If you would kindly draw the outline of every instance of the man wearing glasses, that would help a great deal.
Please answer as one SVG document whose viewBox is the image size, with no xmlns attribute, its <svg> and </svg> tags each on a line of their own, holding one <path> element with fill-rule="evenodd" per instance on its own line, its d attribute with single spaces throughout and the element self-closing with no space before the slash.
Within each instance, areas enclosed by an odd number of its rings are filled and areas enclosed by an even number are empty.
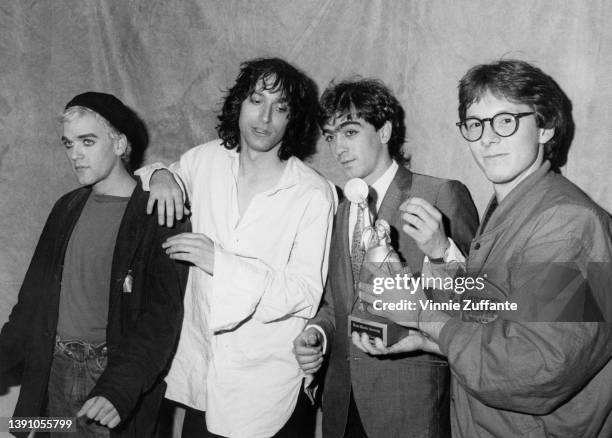
<svg viewBox="0 0 612 438">
<path fill-rule="evenodd" d="M 521 61 L 506 60 L 471 68 L 459 84 L 459 127 L 478 165 L 492 184 L 495 192 L 471 246 L 466 264 L 467 276 L 483 279 L 485 286 L 479 294 L 467 292 L 458 298 L 462 309 L 450 314 L 419 306 L 414 310 L 380 313 L 404 325 L 420 329 L 422 335 L 410 336 L 392 348 L 393 352 L 420 350 L 440 353 L 447 357 L 452 371 L 452 391 L 451 416 L 453 437 L 523 436 L 612 437 L 612 300 L 609 295 L 612 282 L 612 221 L 609 215 L 578 188 L 559 173 L 573 135 L 573 125 L 570 101 L 553 79 L 534 66 Z M 485 299 L 492 303 L 515 302 L 515 309 L 486 313 L 463 309 L 465 300 Z M 370 354 L 382 354 L 390 352 L 377 342 Z M 425 299 L 423 291 L 418 291 L 413 299 Z"/>
</svg>

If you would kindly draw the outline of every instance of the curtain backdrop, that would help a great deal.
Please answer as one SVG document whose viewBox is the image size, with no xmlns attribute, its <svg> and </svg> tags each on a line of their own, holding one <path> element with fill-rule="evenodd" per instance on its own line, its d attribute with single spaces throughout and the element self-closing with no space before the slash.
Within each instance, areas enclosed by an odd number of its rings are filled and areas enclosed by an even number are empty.
<svg viewBox="0 0 612 438">
<path fill-rule="evenodd" d="M 612 84 L 612 3 L 607 0 L 503 0 L 317 0 L 301 1 L 107 0 L 0 0 L 0 249 L 0 325 L 6 321 L 45 220 L 57 197 L 76 186 L 61 145 L 57 115 L 72 96 L 87 90 L 113 92 L 136 110 L 148 125 L 151 141 L 145 162 L 173 160 L 190 147 L 215 138 L 215 117 L 225 90 L 232 85 L 241 61 L 260 56 L 281 56 L 303 69 L 324 89 L 330 80 L 357 74 L 381 78 L 392 88 L 405 108 L 407 127 L 406 151 L 411 157 L 411 167 L 416 171 L 463 181 L 470 189 L 481 213 L 492 191 L 471 158 L 468 148 L 456 129 L 457 81 L 470 66 L 503 58 L 519 58 L 534 63 L 555 78 L 573 102 L 576 133 L 563 173 L 605 208 L 612 212 L 612 156 L 610 152 Z M 319 143 L 319 151 L 310 164 L 338 185 L 345 181 L 323 141 Z M 14 392 L 0 399 L 0 417 L 12 413 Z"/>
</svg>

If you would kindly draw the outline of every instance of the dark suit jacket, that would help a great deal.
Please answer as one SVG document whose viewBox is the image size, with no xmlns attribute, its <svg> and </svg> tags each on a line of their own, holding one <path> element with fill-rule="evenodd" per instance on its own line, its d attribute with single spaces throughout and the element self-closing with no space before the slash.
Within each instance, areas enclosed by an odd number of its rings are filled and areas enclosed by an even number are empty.
<svg viewBox="0 0 612 438">
<path fill-rule="evenodd" d="M 112 431 L 111 436 L 147 437 L 152 435 L 165 386 L 162 379 L 176 345 L 183 315 L 182 299 L 189 267 L 170 260 L 160 245 L 170 235 L 190 230 L 190 223 L 179 224 L 173 229 L 158 226 L 156 215 L 146 216 L 147 195 L 138 184 L 130 198 L 118 232 L 114 254 L 109 289 L 109 312 L 107 329 L 108 365 L 89 397 L 99 395 L 106 397 L 116 408 L 122 420 L 120 425 Z M 31 417 L 44 416 L 48 381 L 54 348 L 64 256 L 69 239 L 91 190 L 85 187 L 66 194 L 56 203 L 46 223 L 20 290 L 18 300 L 0 334 L 0 373 L 18 365 L 23 366 L 22 385 L 14 417 Z M 132 293 L 123 293 L 123 282 L 128 273 L 134 278 Z"/>
<path fill-rule="evenodd" d="M 382 357 L 371 357 L 353 346 L 349 336 L 347 322 L 354 300 L 353 279 L 349 254 L 348 220 L 350 203 L 344 198 L 340 203 L 334 223 L 330 254 L 329 273 L 322 305 L 317 315 L 309 322 L 323 327 L 328 340 L 329 359 L 323 388 L 323 438 L 342 437 L 345 429 L 351 388 L 365 429 L 369 437 L 450 437 L 449 410 L 449 371 L 447 362 L 438 356 L 424 353 L 416 353 Z M 478 225 L 477 211 L 467 189 L 461 183 L 413 173 L 400 166 L 383 200 L 377 216 L 387 220 L 391 226 L 392 245 L 409 266 L 413 275 L 420 275 L 424 255 L 413 240 L 401 230 L 402 221 L 399 206 L 410 197 L 422 197 L 443 212 L 446 232 L 465 253 Z"/>
</svg>

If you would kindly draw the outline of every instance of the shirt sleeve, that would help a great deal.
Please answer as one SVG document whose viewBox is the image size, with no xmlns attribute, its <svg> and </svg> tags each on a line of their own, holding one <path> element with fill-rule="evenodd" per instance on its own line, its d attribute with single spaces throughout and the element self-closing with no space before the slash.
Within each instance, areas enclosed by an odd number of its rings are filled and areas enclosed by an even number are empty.
<svg viewBox="0 0 612 438">
<path fill-rule="evenodd" d="M 149 165 L 140 168 L 135 171 L 134 175 L 140 177 L 142 185 L 144 191 L 150 191 L 150 180 L 154 172 L 161 169 L 168 169 L 168 166 L 160 162 L 156 162 Z"/>
<path fill-rule="evenodd" d="M 313 190 L 313 195 L 307 203 L 296 232 L 289 260 L 284 269 L 275 269 L 267 265 L 264 261 L 235 254 L 215 245 L 215 257 L 213 283 L 211 298 L 211 329 L 215 331 L 231 329 L 250 316 L 261 322 L 270 322 L 290 315 L 309 319 L 315 314 L 320 301 L 327 272 L 328 259 L 334 207 L 332 194 L 327 191 Z"/>
<path fill-rule="evenodd" d="M 54 249 L 61 243 L 58 238 L 59 233 L 57 225 L 63 218 L 59 213 L 66 208 L 65 196 L 55 204 L 45 224 L 19 292 L 17 302 L 11 311 L 8 321 L 4 324 L 0 332 L 0 376 L 12 368 L 22 364 L 26 357 L 27 350 L 23 347 L 28 344 L 28 340 L 32 333 L 32 319 L 36 317 L 38 305 L 46 294 L 50 293 L 54 286 L 52 282 L 56 281 L 55 270 L 52 266 Z M 38 337 L 42 333 L 36 333 Z"/>
<path fill-rule="evenodd" d="M 440 349 L 447 357 L 453 375 L 464 389 L 481 402 L 491 407 L 537 415 L 544 415 L 552 411 L 576 394 L 612 357 L 612 325 L 608 323 L 522 323 L 506 320 L 500 320 L 487 324 L 464 322 L 453 317 L 442 329 L 439 340 Z"/>
<path fill-rule="evenodd" d="M 332 295 L 330 278 L 327 279 L 320 307 L 315 317 L 308 322 L 308 325 L 322 330 L 326 344 L 324 344 L 324 352 L 328 352 L 325 346 L 333 342 L 333 337 L 335 333 L 335 309 Z"/>
<path fill-rule="evenodd" d="M 189 150 L 182 155 L 179 160 L 167 166 L 161 162 L 157 162 L 143 167 L 135 171 L 134 175 L 140 177 L 144 191 L 150 191 L 150 181 L 154 172 L 161 169 L 165 169 L 170 171 L 181 188 L 184 196 L 192 194 L 192 184 L 197 171 L 197 164 L 203 153 L 206 145 L 200 145 Z"/>
<path fill-rule="evenodd" d="M 322 346 L 322 351 L 324 355 L 327 351 L 327 337 L 325 332 L 322 327 L 316 324 L 309 324 L 305 327 L 304 331 L 308 329 L 308 328 L 312 328 L 316 330 L 321 334 L 323 339 Z"/>
<path fill-rule="evenodd" d="M 447 238 L 449 243 L 449 246 L 443 255 L 443 263 L 457 262 L 461 263 L 465 263 L 466 259 L 459 248 L 451 238 Z M 424 257 L 424 263 L 441 264 L 437 263 L 431 261 L 426 254 Z"/>
</svg>

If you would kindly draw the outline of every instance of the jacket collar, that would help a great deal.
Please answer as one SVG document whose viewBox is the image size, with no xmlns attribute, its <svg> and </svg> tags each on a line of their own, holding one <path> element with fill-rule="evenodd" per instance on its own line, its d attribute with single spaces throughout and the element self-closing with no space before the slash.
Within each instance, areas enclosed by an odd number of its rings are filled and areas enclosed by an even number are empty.
<svg viewBox="0 0 612 438">
<path fill-rule="evenodd" d="M 115 281 L 123 281 L 127 273 L 126 269 L 128 268 L 142 240 L 142 234 L 145 228 L 145 222 L 148 218 L 146 214 L 146 207 L 148 200 L 148 193 L 144 192 L 140 181 L 139 180 L 127 204 L 119 229 L 113 256 L 112 271 L 112 279 Z"/>
<path fill-rule="evenodd" d="M 377 216 L 388 221 L 396 215 L 399 206 L 410 192 L 412 184 L 412 172 L 400 165 L 383 199 Z"/>
<path fill-rule="evenodd" d="M 62 270 L 67 246 L 74 228 L 89 197 L 92 191 L 91 187 L 83 187 L 74 191 L 74 196 L 69 201 L 65 210 L 65 215 L 59 228 L 59 239 L 56 241 L 60 244 L 58 261 L 60 264 L 60 273 Z"/>
<path fill-rule="evenodd" d="M 489 214 L 490 216 L 487 222 L 482 221 L 475 236 L 483 235 L 483 226 L 486 226 L 486 233 L 490 232 L 503 223 L 504 219 L 509 216 L 510 211 L 516 209 L 518 204 L 522 205 L 521 209 L 525 209 L 530 208 L 530 204 L 539 202 L 539 200 L 528 194 L 533 191 L 534 186 L 541 184 L 550 174 L 550 168 L 551 166 L 549 161 L 545 161 L 538 169 L 522 181 L 497 205 L 495 195 L 491 198 L 483 216 L 485 219 Z M 491 208 L 495 210 L 490 212 Z"/>
</svg>

